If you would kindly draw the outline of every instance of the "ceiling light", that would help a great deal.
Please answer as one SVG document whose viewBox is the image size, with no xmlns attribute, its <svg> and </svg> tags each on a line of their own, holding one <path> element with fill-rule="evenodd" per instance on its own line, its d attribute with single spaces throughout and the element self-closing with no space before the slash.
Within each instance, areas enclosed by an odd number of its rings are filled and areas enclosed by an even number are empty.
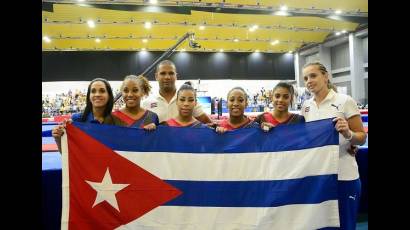
<svg viewBox="0 0 410 230">
<path fill-rule="evenodd" d="M 235 38 L 234 41 L 235 42 L 239 42 L 239 39 Z"/>
<path fill-rule="evenodd" d="M 336 36 L 339 36 L 341 33 L 342 32 L 336 32 Z"/>
<path fill-rule="evenodd" d="M 252 32 L 256 30 L 257 28 L 258 30 L 258 25 L 254 25 L 248 30 Z"/>
<path fill-rule="evenodd" d="M 146 51 L 146 48 L 142 48 L 141 51 Z"/>
<path fill-rule="evenodd" d="M 186 51 L 183 47 L 183 49 L 181 49 L 181 52 L 185 52 Z"/>
<path fill-rule="evenodd" d="M 151 22 L 146 22 L 145 21 L 144 26 L 146 29 L 150 29 L 152 25 Z"/>
<path fill-rule="evenodd" d="M 142 41 L 143 43 L 147 43 L 149 41 L 146 39 L 142 39 Z"/>
<path fill-rule="evenodd" d="M 292 54 L 294 52 L 292 51 L 288 51 L 289 54 Z"/>
<path fill-rule="evenodd" d="M 261 52 L 257 49 L 253 52 L 257 53 Z"/>
<path fill-rule="evenodd" d="M 98 43 L 100 43 L 102 41 L 98 38 L 97 38 L 94 40 Z"/>
<path fill-rule="evenodd" d="M 346 30 L 342 30 L 342 33 L 346 33 L 347 31 Z"/>
<path fill-rule="evenodd" d="M 274 13 L 274 15 L 281 16 L 289 16 L 290 14 L 285 11 L 278 11 Z"/>
<path fill-rule="evenodd" d="M 286 5 L 284 5 L 280 7 L 280 10 L 283 11 L 287 11 L 287 9 L 288 9 Z"/>
<path fill-rule="evenodd" d="M 279 43 L 279 41 L 277 40 L 274 41 L 273 42 L 272 40 L 271 45 L 275 45 Z"/>
<path fill-rule="evenodd" d="M 224 52 L 224 50 L 222 49 L 220 49 L 219 52 Z"/>
<path fill-rule="evenodd" d="M 335 14 L 339 14 L 338 15 L 342 13 L 342 11 L 341 10 L 337 10 L 336 9 Z"/>
<path fill-rule="evenodd" d="M 200 30 L 204 30 L 205 28 L 206 27 L 202 25 L 200 26 L 199 27 Z"/>
<path fill-rule="evenodd" d="M 94 28 L 95 26 L 95 24 L 93 20 L 88 20 L 87 23 L 90 28 Z"/>
<path fill-rule="evenodd" d="M 86 0 L 76 0 L 79 2 L 84 2 Z"/>
<path fill-rule="evenodd" d="M 150 0 L 149 2 L 150 4 L 154 4 L 154 5 L 158 3 L 158 1 L 156 0 Z"/>
<path fill-rule="evenodd" d="M 47 43 L 50 43 L 51 41 L 51 39 L 49 37 L 45 36 L 43 36 L 43 40 Z"/>
</svg>

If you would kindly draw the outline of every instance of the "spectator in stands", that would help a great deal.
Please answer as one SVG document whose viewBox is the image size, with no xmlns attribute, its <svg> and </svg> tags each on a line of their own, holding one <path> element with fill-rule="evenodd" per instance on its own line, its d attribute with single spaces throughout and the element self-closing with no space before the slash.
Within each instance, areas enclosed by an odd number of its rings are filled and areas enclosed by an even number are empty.
<svg viewBox="0 0 410 230">
<path fill-rule="evenodd" d="M 70 114 L 78 112 L 84 109 L 85 105 L 85 99 L 86 95 L 81 93 L 81 95 L 80 96 L 77 92 L 76 94 L 71 96 L 72 97 L 63 96 L 66 94 L 56 94 L 55 97 L 49 99 L 47 95 L 43 96 L 43 107 L 45 111 L 43 115 L 45 117 L 51 117 L 66 114 Z"/>
<path fill-rule="evenodd" d="M 171 118 L 175 118 L 178 114 L 178 109 L 176 103 L 176 87 L 175 83 L 178 75 L 175 65 L 172 61 L 168 60 L 164 60 L 157 65 L 155 74 L 155 78 L 159 84 L 159 94 L 146 100 L 143 104 L 143 108 L 150 110 L 154 112 L 158 115 L 160 123 Z M 210 123 L 211 121 L 207 115 L 202 109 L 199 103 L 195 106 L 193 114 L 195 118 L 203 123 Z"/>
<path fill-rule="evenodd" d="M 361 116 L 356 103 L 350 96 L 334 92 L 330 84 L 328 71 L 324 65 L 319 62 L 313 62 L 304 66 L 303 71 L 303 75 L 306 87 L 314 96 L 303 104 L 301 112 L 307 122 L 328 118 L 337 117 L 332 121 L 336 122 L 335 127 L 340 134 L 339 143 L 339 159 L 338 185 L 339 211 L 341 229 L 354 230 L 356 225 L 356 217 L 360 199 L 361 185 L 359 177 L 358 166 L 355 157 L 348 153 L 349 146 L 354 145 L 360 145 L 364 144 L 366 140 L 366 136 L 361 119 Z"/>
<path fill-rule="evenodd" d="M 272 128 L 278 125 L 289 124 L 293 124 L 300 123 L 304 122 L 304 117 L 300 115 L 289 112 L 289 107 L 292 105 L 294 97 L 294 91 L 293 86 L 285 82 L 279 82 L 273 89 L 273 94 L 272 98 L 274 109 L 272 112 L 266 112 L 256 117 L 255 121 L 259 123 L 264 131 L 268 131 Z"/>
<path fill-rule="evenodd" d="M 256 93 L 253 98 L 253 103 L 256 107 L 257 103 L 259 94 L 257 93 Z"/>
<path fill-rule="evenodd" d="M 119 110 L 113 112 L 113 116 L 117 118 L 121 126 L 133 127 L 138 128 L 142 128 L 146 130 L 154 130 L 159 123 L 158 116 L 154 112 L 141 108 L 140 104 L 143 97 L 148 95 L 151 89 L 149 82 L 146 78 L 142 76 L 128 75 L 130 76 L 126 76 L 121 86 L 122 97 L 125 102 L 125 106 Z"/>
<path fill-rule="evenodd" d="M 227 101 L 227 105 L 229 112 L 229 118 L 226 120 L 222 120 L 216 128 L 216 132 L 220 133 L 224 133 L 224 132 L 241 128 L 255 127 L 259 127 L 258 123 L 251 120 L 251 119 L 244 115 L 245 108 L 248 106 L 247 96 L 245 90 L 240 87 L 235 87 L 228 92 Z"/>
<path fill-rule="evenodd" d="M 178 109 L 178 114 L 175 118 L 171 118 L 160 124 L 175 127 L 193 127 L 197 128 L 202 127 L 208 127 L 199 121 L 193 116 L 194 109 L 197 104 L 196 92 L 194 88 L 190 84 L 184 83 L 177 92 L 176 104 Z"/>
<path fill-rule="evenodd" d="M 55 126 L 52 131 L 52 135 L 55 139 L 59 150 L 61 153 L 61 137 L 64 133 L 64 129 L 66 122 L 71 122 L 71 121 L 91 123 L 102 124 L 107 124 L 116 125 L 117 121 L 113 117 L 111 113 L 113 106 L 114 99 L 111 87 L 107 80 L 100 78 L 96 78 L 91 81 L 88 87 L 86 101 L 86 106 L 84 112 L 82 113 L 73 114 L 70 121 L 66 121 L 62 124 Z"/>
</svg>

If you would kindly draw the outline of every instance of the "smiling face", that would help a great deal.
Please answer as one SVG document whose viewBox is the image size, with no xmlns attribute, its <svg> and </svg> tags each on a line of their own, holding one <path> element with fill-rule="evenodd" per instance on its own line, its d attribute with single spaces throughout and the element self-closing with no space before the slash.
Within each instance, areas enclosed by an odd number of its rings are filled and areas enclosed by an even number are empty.
<svg viewBox="0 0 410 230">
<path fill-rule="evenodd" d="M 273 93 L 272 99 L 275 110 L 277 110 L 281 112 L 286 111 L 288 111 L 288 108 L 291 103 L 292 97 L 292 96 L 288 89 L 283 87 L 279 87 L 275 89 Z"/>
<path fill-rule="evenodd" d="M 247 106 L 247 98 L 245 94 L 242 90 L 238 89 L 234 89 L 229 93 L 228 98 L 227 106 L 231 117 L 239 117 L 244 115 L 244 111 Z"/>
<path fill-rule="evenodd" d="M 127 79 L 123 81 L 122 90 L 122 96 L 126 105 L 127 108 L 132 108 L 139 107 L 140 105 L 141 98 L 144 96 L 144 92 L 138 80 L 132 79 Z"/>
<path fill-rule="evenodd" d="M 94 81 L 90 87 L 90 94 L 89 98 L 93 107 L 96 108 L 102 108 L 106 106 L 108 102 L 109 97 L 106 86 L 105 85 L 102 81 Z"/>
<path fill-rule="evenodd" d="M 328 78 L 328 74 L 321 71 L 318 65 L 309 65 L 303 69 L 303 76 L 305 83 L 306 88 L 311 92 L 316 95 L 323 90 L 326 90 L 327 88 L 328 83 L 329 79 Z"/>
<path fill-rule="evenodd" d="M 177 97 L 177 101 L 176 103 L 181 117 L 191 117 L 193 113 L 194 107 L 195 107 L 197 103 L 196 99 L 195 94 L 192 90 L 180 90 L 178 93 Z"/>
</svg>

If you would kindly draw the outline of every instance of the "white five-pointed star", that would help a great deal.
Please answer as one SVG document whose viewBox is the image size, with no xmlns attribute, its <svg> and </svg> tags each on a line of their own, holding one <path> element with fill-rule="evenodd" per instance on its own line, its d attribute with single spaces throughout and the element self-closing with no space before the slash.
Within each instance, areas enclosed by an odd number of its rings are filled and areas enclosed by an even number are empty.
<svg viewBox="0 0 410 230">
<path fill-rule="evenodd" d="M 113 184 L 112 181 L 109 170 L 109 168 L 107 168 L 103 179 L 100 183 L 88 181 L 86 179 L 86 181 L 97 193 L 96 199 L 93 205 L 93 207 L 98 204 L 104 201 L 106 201 L 112 206 L 119 211 L 120 211 L 118 205 L 115 195 L 116 193 L 129 185 L 130 184 Z"/>
</svg>

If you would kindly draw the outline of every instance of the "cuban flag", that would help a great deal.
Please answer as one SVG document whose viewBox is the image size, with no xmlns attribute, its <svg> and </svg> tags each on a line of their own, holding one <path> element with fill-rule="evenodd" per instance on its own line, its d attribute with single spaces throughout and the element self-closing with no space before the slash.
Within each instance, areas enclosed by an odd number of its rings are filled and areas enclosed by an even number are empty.
<svg viewBox="0 0 410 230">
<path fill-rule="evenodd" d="M 63 192 L 62 229 L 126 229 L 185 230 L 280 229 L 316 229 L 339 226 L 338 204 L 337 200 L 338 142 L 339 135 L 335 130 L 331 119 L 301 124 L 279 126 L 267 133 L 255 128 L 240 129 L 222 134 L 218 134 L 207 128 L 157 127 L 156 131 L 146 131 L 141 129 L 80 123 L 75 122 L 67 127 L 67 131 L 62 140 L 63 184 Z"/>
</svg>

